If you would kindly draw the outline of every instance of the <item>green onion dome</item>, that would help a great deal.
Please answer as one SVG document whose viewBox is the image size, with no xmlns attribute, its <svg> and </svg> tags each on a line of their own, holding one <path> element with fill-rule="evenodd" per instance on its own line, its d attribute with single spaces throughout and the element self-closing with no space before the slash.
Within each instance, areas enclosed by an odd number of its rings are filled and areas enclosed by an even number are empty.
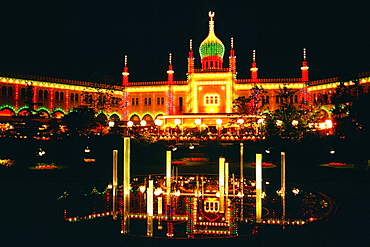
<svg viewBox="0 0 370 247">
<path fill-rule="evenodd" d="M 225 52 L 225 48 L 223 44 L 220 39 L 217 38 L 214 32 L 214 23 L 213 19 L 214 15 L 214 12 L 209 12 L 210 21 L 209 22 L 209 33 L 207 37 L 201 44 L 199 48 L 199 50 L 201 58 L 207 57 L 210 56 L 217 56 L 223 58 L 224 52 Z"/>
</svg>

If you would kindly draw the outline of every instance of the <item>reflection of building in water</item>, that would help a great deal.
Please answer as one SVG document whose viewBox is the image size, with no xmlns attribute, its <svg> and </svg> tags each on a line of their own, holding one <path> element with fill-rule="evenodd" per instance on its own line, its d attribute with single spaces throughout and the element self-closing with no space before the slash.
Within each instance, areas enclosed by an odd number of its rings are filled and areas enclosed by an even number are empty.
<svg viewBox="0 0 370 247">
<path fill-rule="evenodd" d="M 164 176 L 153 176 L 153 189 L 148 191 L 150 178 L 142 176 L 133 178 L 131 184 L 130 203 L 131 207 L 129 216 L 131 222 L 130 234 L 137 235 L 143 234 L 143 228 L 135 229 L 136 222 L 148 222 L 148 193 L 152 193 L 153 198 L 151 207 L 152 214 L 153 237 L 166 237 L 170 227 L 174 233 L 173 238 L 187 237 L 191 238 L 219 236 L 238 236 L 255 232 L 255 207 L 255 199 L 256 193 L 254 180 L 245 179 L 243 211 L 240 210 L 241 205 L 240 188 L 240 179 L 230 178 L 227 194 L 225 190 L 225 199 L 224 212 L 221 212 L 220 193 L 216 190 L 207 191 L 203 188 L 218 186 L 218 176 L 202 176 L 204 183 L 199 182 L 193 189 L 182 187 L 177 190 L 173 187 L 170 207 L 166 208 L 166 192 L 164 188 Z M 288 216 L 283 223 L 281 216 L 280 196 L 276 191 L 280 188 L 277 183 L 271 182 L 263 185 L 266 195 L 263 199 L 262 225 L 283 225 L 288 228 L 301 225 L 326 218 L 335 211 L 333 201 L 324 195 L 307 189 L 299 189 L 295 186 L 287 190 Z M 64 213 L 65 220 L 72 222 L 95 219 L 101 217 L 114 217 L 113 206 L 112 190 L 108 188 L 101 192 L 95 189 L 88 193 L 75 196 L 65 193 L 60 198 L 66 201 Z M 186 184 L 196 181 L 196 176 L 180 176 L 178 182 Z M 122 207 L 123 209 L 122 189 L 119 193 L 119 205 L 118 218 L 123 222 Z M 204 193 L 196 193 L 202 191 L 202 186 Z M 240 213 L 243 212 L 243 219 Z"/>
</svg>

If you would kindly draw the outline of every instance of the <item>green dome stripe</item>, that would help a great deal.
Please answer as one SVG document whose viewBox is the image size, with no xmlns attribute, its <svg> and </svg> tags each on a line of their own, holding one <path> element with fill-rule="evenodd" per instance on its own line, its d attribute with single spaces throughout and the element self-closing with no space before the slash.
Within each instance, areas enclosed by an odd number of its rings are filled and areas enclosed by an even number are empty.
<svg viewBox="0 0 370 247">
<path fill-rule="evenodd" d="M 199 50 L 201 58 L 209 56 L 218 56 L 222 58 L 224 55 L 224 53 L 225 49 L 223 44 L 217 43 L 204 43 L 206 44 L 202 44 L 199 48 Z"/>
</svg>

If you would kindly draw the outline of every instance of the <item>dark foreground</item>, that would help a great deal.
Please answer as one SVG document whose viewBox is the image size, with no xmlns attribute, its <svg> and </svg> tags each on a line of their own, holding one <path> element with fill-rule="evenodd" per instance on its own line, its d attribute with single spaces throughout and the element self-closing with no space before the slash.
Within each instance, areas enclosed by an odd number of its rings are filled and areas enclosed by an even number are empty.
<svg viewBox="0 0 370 247">
<path fill-rule="evenodd" d="M 287 160 L 287 182 L 296 183 L 319 191 L 331 197 L 337 204 L 338 211 L 329 221 L 312 223 L 297 228 L 274 232 L 265 231 L 264 234 L 244 237 L 217 239 L 184 239 L 180 240 L 164 239 L 153 239 L 120 235 L 119 221 L 114 221 L 110 218 L 102 218 L 84 222 L 70 223 L 63 220 L 63 213 L 56 199 L 64 190 L 86 190 L 91 189 L 95 186 L 100 190 L 110 182 L 111 167 L 108 159 L 96 164 L 87 164 L 79 163 L 67 165 L 62 169 L 50 171 L 41 171 L 29 170 L 27 165 L 7 168 L 0 167 L 1 215 L 0 219 L 1 231 L 0 246 L 142 246 L 146 245 L 157 246 L 219 246 L 226 245 L 233 246 L 239 244 L 245 246 L 370 246 L 370 238 L 368 231 L 370 216 L 367 209 L 370 202 L 370 170 L 365 167 L 350 169 L 327 168 L 314 165 L 302 165 L 303 161 L 298 156 Z M 165 173 L 163 160 L 155 162 L 148 157 L 147 161 L 133 164 L 132 173 Z M 213 165 L 202 165 L 191 167 L 180 167 L 178 172 L 211 173 L 217 173 L 217 167 Z M 264 169 L 264 177 L 275 179 L 279 179 L 279 168 Z M 245 168 L 246 176 L 253 176 L 253 169 Z M 230 171 L 238 175 L 238 168 L 236 163 Z M 237 153 L 230 152 L 231 159 L 238 159 Z M 252 157 L 255 150 L 245 152 Z M 139 150 L 141 154 L 146 150 Z"/>
</svg>

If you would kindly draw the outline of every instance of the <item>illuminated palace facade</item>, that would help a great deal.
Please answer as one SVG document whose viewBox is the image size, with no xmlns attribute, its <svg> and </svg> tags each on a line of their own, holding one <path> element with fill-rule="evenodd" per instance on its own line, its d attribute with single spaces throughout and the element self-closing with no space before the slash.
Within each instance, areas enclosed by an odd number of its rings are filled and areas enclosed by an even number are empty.
<svg viewBox="0 0 370 247">
<path fill-rule="evenodd" d="M 98 113 L 109 119 L 113 119 L 117 121 L 130 121 L 138 126 L 144 119 L 147 125 L 154 125 L 156 119 L 162 120 L 162 126 L 172 127 L 173 125 L 192 126 L 203 124 L 215 127 L 217 119 L 223 125 L 229 122 L 230 116 L 237 115 L 232 103 L 237 98 L 241 96 L 249 97 L 253 86 L 260 86 L 268 93 L 260 97 L 264 110 L 273 111 L 278 108 L 280 101 L 277 93 L 281 88 L 286 87 L 296 91 L 291 101 L 298 106 L 303 100 L 312 105 L 319 105 L 322 109 L 323 120 L 330 119 L 331 95 L 340 83 L 337 78 L 333 78 L 315 81 L 309 81 L 309 69 L 306 59 L 306 50 L 303 48 L 303 60 L 301 66 L 301 78 L 283 78 L 263 79 L 258 77 L 258 69 L 254 50 L 250 71 L 251 77 L 246 79 L 237 78 L 236 57 L 232 37 L 228 65 L 224 67 L 225 46 L 217 37 L 214 30 L 214 12 L 209 12 L 209 30 L 208 35 L 199 46 L 199 51 L 201 62 L 201 68 L 195 68 L 193 45 L 191 40 L 188 56 L 187 81 L 175 81 L 171 53 L 169 57 L 169 62 L 166 81 L 136 82 L 129 82 L 129 72 L 126 55 L 122 76 L 122 85 L 107 89 L 101 89 L 102 85 L 96 83 L 32 76 L 34 77 L 15 75 L 0 75 L 0 117 L 5 119 L 11 116 L 24 115 L 28 106 L 25 102 L 27 97 L 32 97 L 34 110 L 46 117 L 57 117 L 66 114 L 72 109 L 84 103 L 84 96 L 89 95 L 93 98 L 98 97 L 99 93 L 105 90 L 121 101 L 113 100 L 105 109 L 100 109 Z M 369 93 L 370 75 L 363 74 L 358 80 L 365 89 L 365 93 Z M 352 80 L 345 84 L 355 84 Z"/>
</svg>

